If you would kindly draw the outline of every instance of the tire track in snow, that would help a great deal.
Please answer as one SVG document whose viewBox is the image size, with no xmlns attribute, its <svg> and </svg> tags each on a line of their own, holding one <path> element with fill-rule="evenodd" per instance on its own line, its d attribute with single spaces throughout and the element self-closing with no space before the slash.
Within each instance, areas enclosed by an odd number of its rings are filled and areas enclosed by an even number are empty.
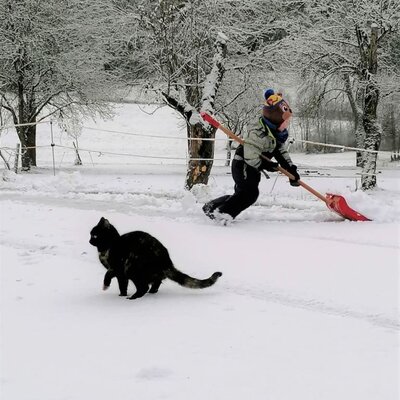
<svg viewBox="0 0 400 400">
<path fill-rule="evenodd" d="M 292 296 L 289 294 L 275 290 L 265 290 L 257 288 L 250 288 L 244 289 L 239 286 L 225 286 L 226 290 L 235 295 L 249 297 L 258 300 L 277 304 L 293 308 L 297 308 L 313 312 L 316 312 L 339 317 L 357 319 L 380 327 L 397 331 L 400 331 L 400 322 L 398 318 L 393 318 L 384 314 L 368 313 L 359 311 L 343 306 L 326 304 L 322 301 L 314 299 L 308 299 Z"/>
</svg>

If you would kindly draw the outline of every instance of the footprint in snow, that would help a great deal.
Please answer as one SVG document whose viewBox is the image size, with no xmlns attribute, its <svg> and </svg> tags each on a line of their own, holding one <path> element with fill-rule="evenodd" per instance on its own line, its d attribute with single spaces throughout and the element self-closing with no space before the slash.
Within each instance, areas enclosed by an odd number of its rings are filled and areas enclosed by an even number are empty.
<svg viewBox="0 0 400 400">
<path fill-rule="evenodd" d="M 140 379 L 146 380 L 150 380 L 163 379 L 169 377 L 172 373 L 172 371 L 164 368 L 156 367 L 151 367 L 149 368 L 145 368 L 140 370 L 136 376 Z"/>
</svg>

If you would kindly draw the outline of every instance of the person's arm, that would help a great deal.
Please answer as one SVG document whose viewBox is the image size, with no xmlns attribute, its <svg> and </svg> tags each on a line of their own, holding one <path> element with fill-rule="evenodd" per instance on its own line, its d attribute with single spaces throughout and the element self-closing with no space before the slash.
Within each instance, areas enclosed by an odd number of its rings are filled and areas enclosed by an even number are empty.
<svg viewBox="0 0 400 400">
<path fill-rule="evenodd" d="M 289 180 L 290 184 L 293 186 L 299 186 L 298 180 L 299 181 L 300 180 L 300 176 L 297 171 L 297 166 L 293 164 L 292 160 L 289 154 L 289 153 L 284 145 L 279 145 L 273 154 L 274 158 L 276 159 L 280 166 L 292 174 L 295 178 L 294 180 L 290 179 Z"/>
</svg>

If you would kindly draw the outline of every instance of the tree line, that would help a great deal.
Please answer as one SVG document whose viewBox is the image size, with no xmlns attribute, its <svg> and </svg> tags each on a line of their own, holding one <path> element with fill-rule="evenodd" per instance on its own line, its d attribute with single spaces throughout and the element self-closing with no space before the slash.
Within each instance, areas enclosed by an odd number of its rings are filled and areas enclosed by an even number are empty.
<svg viewBox="0 0 400 400">
<path fill-rule="evenodd" d="M 230 128 L 240 135 L 250 120 L 258 116 L 264 88 L 275 86 L 296 101 L 293 107 L 302 121 L 326 121 L 310 132 L 326 132 L 327 110 L 339 110 L 338 120 L 351 120 L 346 133 L 360 149 L 379 150 L 386 135 L 394 147 L 399 146 L 400 76 L 400 4 L 392 0 L 328 0 L 324 2 L 313 0 L 279 0 L 113 0 L 0 0 L 0 117 L 2 122 L 10 120 L 15 124 L 23 151 L 22 166 L 25 171 L 36 165 L 36 123 L 50 116 L 64 122 L 99 113 L 106 115 L 111 112 L 110 100 L 115 102 L 128 85 L 138 85 L 144 90 L 155 93 L 162 102 L 176 110 L 186 120 L 187 136 L 199 140 L 188 140 L 189 162 L 185 184 L 188 189 L 199 183 L 207 184 L 213 163 L 204 159 L 214 158 L 214 144 L 208 139 L 215 137 L 215 130 L 200 119 L 199 112 L 203 110 L 216 115 Z M 356 162 L 362 169 L 362 187 L 366 190 L 376 186 L 376 152 L 359 152 Z"/>
</svg>

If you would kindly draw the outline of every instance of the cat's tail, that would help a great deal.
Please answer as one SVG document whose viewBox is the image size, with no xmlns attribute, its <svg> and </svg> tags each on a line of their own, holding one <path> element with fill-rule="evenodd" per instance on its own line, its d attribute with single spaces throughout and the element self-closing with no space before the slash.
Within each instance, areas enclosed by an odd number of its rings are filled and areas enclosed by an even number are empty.
<svg viewBox="0 0 400 400">
<path fill-rule="evenodd" d="M 195 289 L 199 289 L 206 288 L 215 284 L 218 278 L 222 276 L 222 272 L 214 272 L 209 278 L 205 279 L 198 279 L 188 276 L 190 275 L 185 274 L 178 270 L 174 267 L 170 267 L 166 272 L 166 277 L 176 282 L 180 285 L 189 288 Z"/>
</svg>

